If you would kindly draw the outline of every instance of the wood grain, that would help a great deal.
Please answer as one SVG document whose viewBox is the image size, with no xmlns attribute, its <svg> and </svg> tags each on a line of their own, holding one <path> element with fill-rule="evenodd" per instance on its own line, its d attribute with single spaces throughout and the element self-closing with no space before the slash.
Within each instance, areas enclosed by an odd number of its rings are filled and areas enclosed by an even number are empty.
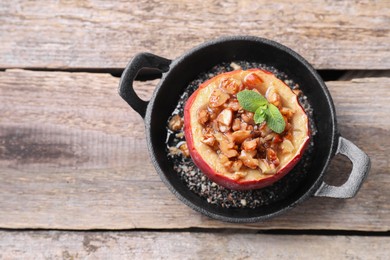
<svg viewBox="0 0 390 260">
<path fill-rule="evenodd" d="M 0 73 L 0 179 L 0 228 L 108 229 L 159 228 L 157 229 L 198 227 L 213 228 L 283 229 L 316 229 L 390 231 L 390 169 L 389 165 L 390 143 L 389 135 L 390 121 L 385 119 L 390 108 L 389 92 L 390 78 L 366 78 L 349 81 L 327 83 L 335 101 L 341 133 L 369 154 L 372 160 L 372 168 L 369 176 L 355 199 L 343 200 L 320 198 L 312 198 L 285 214 L 272 220 L 262 223 L 238 225 L 215 221 L 189 209 L 173 196 L 160 180 L 149 160 L 146 144 L 142 119 L 116 94 L 119 79 L 106 74 L 55 72 L 37 72 L 21 70 L 8 70 Z M 335 175 L 345 175 L 351 170 L 348 164 L 335 161 L 329 171 Z M 153 89 L 153 83 L 138 84 L 137 90 L 145 99 Z"/>
<path fill-rule="evenodd" d="M 316 1 L 300 0 L 293 3 L 289 0 L 272 1 L 228 0 L 222 2 L 197 0 L 185 1 L 172 0 L 168 1 L 119 1 L 111 2 L 95 0 L 87 1 L 71 0 L 47 1 L 43 4 L 38 1 L 18 0 L 0 2 L 0 68 L 110 69 L 123 68 L 131 57 L 138 52 L 148 51 L 169 58 L 176 58 L 189 49 L 205 41 L 228 35 L 253 35 L 275 40 L 292 48 L 302 55 L 318 69 L 390 69 L 390 6 L 388 0 L 362 1 Z"/>
<path fill-rule="evenodd" d="M 341 236 L 318 236 L 304 235 L 300 236 L 229 233 L 219 233 L 209 234 L 205 233 L 135 232 L 64 232 L 52 231 L 50 232 L 0 232 L 0 259 L 7 259 L 119 259 L 264 259 L 381 259 L 387 259 L 390 252 L 390 237 Z"/>
</svg>

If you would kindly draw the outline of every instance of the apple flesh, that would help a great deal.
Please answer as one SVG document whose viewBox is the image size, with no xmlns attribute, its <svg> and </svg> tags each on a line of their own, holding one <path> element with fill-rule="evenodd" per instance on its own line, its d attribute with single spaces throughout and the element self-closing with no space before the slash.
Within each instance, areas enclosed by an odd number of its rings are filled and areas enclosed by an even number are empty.
<svg viewBox="0 0 390 260">
<path fill-rule="evenodd" d="M 270 185 L 279 180 L 293 168 L 301 158 L 310 138 L 307 115 L 299 103 L 296 94 L 282 81 L 268 71 L 256 69 L 237 70 L 219 75 L 203 83 L 189 98 L 184 109 L 184 132 L 191 158 L 199 169 L 214 182 L 229 189 L 242 190 L 259 189 Z M 245 89 L 253 89 L 266 97 L 269 102 L 277 106 L 284 117 L 286 122 L 286 130 L 281 134 L 277 134 L 268 128 L 265 122 L 257 126 L 252 120 L 253 114 L 245 112 L 239 105 L 236 99 L 236 93 Z"/>
</svg>

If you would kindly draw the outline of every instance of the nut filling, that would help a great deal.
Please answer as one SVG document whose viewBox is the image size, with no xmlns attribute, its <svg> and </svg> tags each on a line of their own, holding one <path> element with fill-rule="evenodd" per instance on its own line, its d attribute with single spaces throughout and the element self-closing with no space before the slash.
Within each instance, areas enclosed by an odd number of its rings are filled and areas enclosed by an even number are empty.
<svg viewBox="0 0 390 260">
<path fill-rule="evenodd" d="M 285 121 L 285 130 L 279 134 L 274 132 L 268 127 L 266 122 L 259 124 L 255 124 L 254 117 L 254 113 L 244 110 L 239 103 L 237 97 L 237 93 L 245 89 L 250 89 L 260 94 L 257 88 L 265 82 L 255 73 L 250 73 L 242 77 L 224 77 L 217 82 L 217 86 L 210 95 L 207 105 L 201 108 L 197 112 L 197 118 L 199 123 L 203 126 L 201 142 L 212 148 L 218 155 L 220 162 L 225 168 L 229 172 L 235 173 L 233 178 L 238 179 L 245 177 L 246 175 L 245 169 L 251 169 L 260 171 L 265 174 L 275 174 L 277 168 L 280 164 L 279 157 L 283 154 L 291 153 L 295 150 L 292 142 L 293 128 L 292 129 L 291 119 L 295 112 L 292 108 L 284 107 L 280 96 L 275 88 L 271 86 L 268 89 L 265 96 L 269 102 L 277 107 L 280 111 Z"/>
<path fill-rule="evenodd" d="M 285 176 L 298 162 L 306 148 L 309 141 L 308 117 L 298 101 L 297 95 L 282 81 L 271 72 L 261 69 L 253 69 L 249 70 L 237 70 L 227 73 L 220 74 L 201 84 L 187 101 L 184 110 L 184 131 L 189 153 L 194 162 L 203 173 L 216 183 L 230 189 L 241 190 L 258 189 L 270 185 Z"/>
<path fill-rule="evenodd" d="M 222 63 L 198 75 L 185 89 L 177 105 L 167 123 L 168 132 L 166 141 L 168 158 L 174 171 L 188 189 L 209 203 L 224 208 L 256 208 L 276 202 L 284 199 L 297 189 L 309 174 L 311 166 L 311 159 L 313 155 L 316 130 L 313 118 L 313 111 L 305 95 L 300 90 L 298 85 L 285 74 L 270 66 L 255 62 L 237 61 L 233 63 Z M 183 124 L 184 107 L 191 95 L 206 81 L 214 77 L 227 72 L 239 69 L 246 69 L 259 68 L 269 71 L 289 86 L 289 87 L 298 97 L 300 104 L 308 116 L 311 136 L 309 145 L 296 166 L 283 178 L 271 185 L 263 188 L 252 190 L 232 190 L 216 183 L 203 174 L 195 164 L 192 158 L 188 156 L 188 140 L 184 137 Z M 225 93 L 229 94 L 228 99 L 223 102 L 232 112 L 232 120 L 228 130 L 224 132 L 219 129 L 217 117 L 222 113 L 222 109 L 212 117 L 207 104 L 195 112 L 199 115 L 200 135 L 202 139 L 201 144 L 216 154 L 216 149 L 220 150 L 216 158 L 223 163 L 227 163 L 231 169 L 240 169 L 235 172 L 226 172 L 239 180 L 246 178 L 246 170 L 259 172 L 262 166 L 261 159 L 267 159 L 267 153 L 259 152 L 260 142 L 260 137 L 270 145 L 274 140 L 262 136 L 255 137 L 255 135 L 246 138 L 233 150 L 227 145 L 222 149 L 232 150 L 231 154 L 244 152 L 250 156 L 251 152 L 257 149 L 255 157 L 259 162 L 258 169 L 254 170 L 243 164 L 243 160 L 239 156 L 229 158 L 221 152 L 217 138 L 229 138 L 225 135 L 229 130 L 232 134 L 244 128 L 250 127 L 247 121 L 251 121 L 251 115 L 243 112 L 239 118 L 240 105 L 232 98 L 235 94 L 231 94 L 227 91 L 234 91 L 234 85 L 229 87 Z M 202 131 L 208 126 L 213 127 L 210 135 Z M 253 132 L 260 130 L 261 123 L 257 128 L 253 124 Z M 287 133 L 281 133 L 281 137 L 289 139 Z M 280 160 L 277 149 L 273 149 Z M 285 105 L 282 99 L 282 112 Z M 221 114 L 229 117 L 230 112 L 224 112 L 229 114 Z M 252 130 L 244 130 L 252 134 Z M 275 175 L 269 174 L 267 176 L 273 177 Z M 210 94 L 206 103 L 209 103 Z M 219 99 L 214 102 L 224 101 Z M 218 128 L 214 132 L 214 126 Z"/>
</svg>

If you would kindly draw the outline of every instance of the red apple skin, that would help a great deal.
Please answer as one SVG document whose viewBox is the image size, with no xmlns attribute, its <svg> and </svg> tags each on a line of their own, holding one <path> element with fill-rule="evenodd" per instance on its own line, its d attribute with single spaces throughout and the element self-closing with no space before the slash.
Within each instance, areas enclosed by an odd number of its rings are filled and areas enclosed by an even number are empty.
<svg viewBox="0 0 390 260">
<path fill-rule="evenodd" d="M 234 190 L 248 190 L 264 188 L 271 185 L 283 177 L 292 170 L 295 165 L 299 162 L 310 140 L 310 135 L 308 130 L 306 140 L 301 144 L 300 153 L 297 155 L 275 174 L 256 180 L 242 181 L 229 178 L 215 171 L 203 158 L 201 154 L 195 149 L 192 135 L 191 126 L 190 110 L 195 99 L 201 89 L 209 85 L 210 82 L 215 80 L 220 77 L 224 77 L 237 72 L 238 70 L 227 73 L 225 73 L 208 80 L 200 85 L 200 86 L 189 98 L 184 108 L 184 132 L 190 154 L 195 164 L 210 180 L 226 188 Z M 247 71 L 256 71 L 260 70 L 268 74 L 272 74 L 271 72 L 259 69 L 250 69 Z M 298 102 L 299 106 L 302 108 Z M 307 129 L 309 129 L 308 125 Z"/>
</svg>

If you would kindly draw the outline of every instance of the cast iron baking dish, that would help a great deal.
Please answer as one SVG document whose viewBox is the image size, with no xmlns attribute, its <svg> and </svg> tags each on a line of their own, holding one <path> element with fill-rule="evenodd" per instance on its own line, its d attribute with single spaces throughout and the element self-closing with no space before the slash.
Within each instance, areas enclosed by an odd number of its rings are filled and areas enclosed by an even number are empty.
<svg viewBox="0 0 390 260">
<path fill-rule="evenodd" d="M 145 122 L 147 143 L 151 159 L 162 180 L 166 185 L 180 200 L 193 209 L 218 220 L 241 223 L 261 221 L 275 216 L 286 211 L 311 196 L 339 198 L 350 198 L 356 195 L 370 169 L 370 161 L 367 155 L 352 143 L 338 134 L 335 110 L 330 94 L 321 78 L 308 62 L 295 52 L 279 43 L 262 38 L 250 36 L 233 36 L 212 40 L 192 49 L 177 59 L 171 60 L 148 53 L 139 53 L 129 62 L 122 75 L 119 87 L 119 94 L 133 109 L 141 115 Z M 188 189 L 173 169 L 172 162 L 169 161 L 166 150 L 167 122 L 186 86 L 201 73 L 223 62 L 230 62 L 240 60 L 265 64 L 272 66 L 288 75 L 288 77 L 300 85 L 300 88 L 307 97 L 312 106 L 314 119 L 317 129 L 317 133 L 314 137 L 315 144 L 309 173 L 294 192 L 284 199 L 273 203 L 253 209 L 247 208 L 224 208 L 211 204 Z M 347 181 L 339 187 L 328 185 L 323 180 L 327 168 L 332 157 L 338 153 L 346 155 L 352 162 L 353 168 Z M 138 97 L 133 88 L 133 81 L 151 79 L 157 75 L 162 77 L 149 101 L 143 101 Z"/>
</svg>

